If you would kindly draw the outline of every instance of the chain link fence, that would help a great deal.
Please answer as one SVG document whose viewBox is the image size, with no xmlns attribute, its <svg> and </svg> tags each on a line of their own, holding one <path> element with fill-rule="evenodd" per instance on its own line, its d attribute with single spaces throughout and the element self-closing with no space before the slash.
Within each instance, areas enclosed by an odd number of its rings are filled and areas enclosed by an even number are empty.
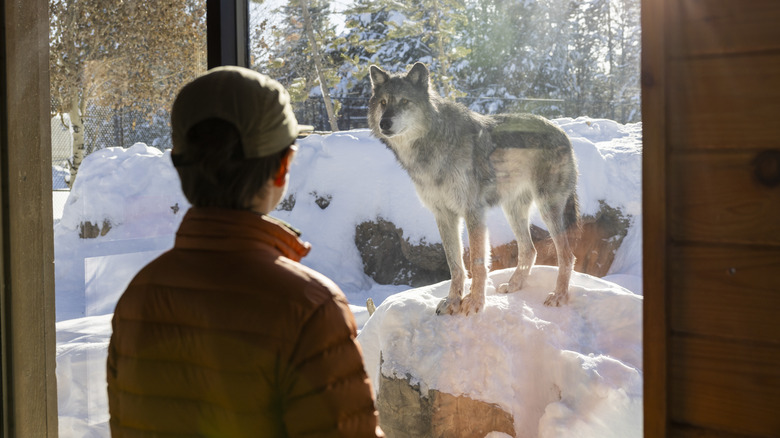
<svg viewBox="0 0 780 438">
<path fill-rule="evenodd" d="M 84 125 L 85 156 L 94 151 L 110 147 L 129 147 L 138 142 L 164 150 L 171 147 L 170 116 L 166 111 L 160 111 L 151 118 L 141 112 L 106 107 L 90 106 L 83 119 Z M 624 102 L 569 101 L 560 99 L 487 98 L 457 98 L 460 102 L 474 110 L 483 113 L 528 112 L 548 117 L 577 117 L 583 113 L 595 118 L 606 118 L 623 123 L 641 121 L 640 100 Z M 51 121 L 53 185 L 54 190 L 68 188 L 69 165 L 72 155 L 72 130 L 69 119 L 66 115 L 53 117 Z M 333 97 L 339 103 L 338 124 L 340 130 L 361 129 L 367 128 L 368 97 L 357 96 Z M 305 101 L 293 103 L 295 115 L 301 123 L 312 125 L 319 131 L 330 131 L 330 126 L 322 98 L 312 97 Z"/>
<path fill-rule="evenodd" d="M 160 111 L 151 117 L 139 111 L 127 110 L 96 106 L 90 106 L 83 117 L 84 131 L 85 156 L 97 150 L 112 147 L 120 147 L 127 148 L 139 142 L 164 150 L 171 147 L 171 141 L 169 115 L 166 111 Z M 73 133 L 72 126 L 68 115 L 57 115 L 51 119 L 53 184 L 55 190 L 68 189 L 67 181 L 69 177 L 69 170 L 72 157 Z"/>
</svg>

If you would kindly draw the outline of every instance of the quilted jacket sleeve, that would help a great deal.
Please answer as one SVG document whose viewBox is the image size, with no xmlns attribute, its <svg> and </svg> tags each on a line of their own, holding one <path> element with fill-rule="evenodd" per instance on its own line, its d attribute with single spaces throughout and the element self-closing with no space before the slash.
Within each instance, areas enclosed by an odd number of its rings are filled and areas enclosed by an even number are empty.
<svg viewBox="0 0 780 438">
<path fill-rule="evenodd" d="M 282 379 L 282 388 L 285 424 L 290 437 L 316 436 L 320 437 L 373 437 L 384 436 L 378 426 L 378 422 L 370 380 L 365 372 L 361 351 L 356 339 L 357 333 L 355 320 L 343 295 L 336 295 L 327 300 L 315 310 L 302 329 L 288 369 Z"/>
</svg>

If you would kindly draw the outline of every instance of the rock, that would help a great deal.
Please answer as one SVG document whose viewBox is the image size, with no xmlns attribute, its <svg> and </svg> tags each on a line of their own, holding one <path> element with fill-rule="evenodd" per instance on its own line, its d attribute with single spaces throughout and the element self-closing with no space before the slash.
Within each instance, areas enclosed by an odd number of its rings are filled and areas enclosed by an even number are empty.
<svg viewBox="0 0 780 438">
<path fill-rule="evenodd" d="M 388 438 L 428 438 L 469 437 L 482 438 L 491 432 L 501 432 L 515 437 L 514 422 L 512 415 L 501 409 L 498 405 L 472 399 L 466 396 L 448 394 L 431 388 L 423 395 L 419 384 L 412 385 L 409 378 L 388 377 L 381 374 L 377 399 L 380 425 Z"/>
<path fill-rule="evenodd" d="M 424 241 L 413 244 L 403 237 L 403 230 L 386 220 L 379 218 L 375 221 L 363 222 L 356 227 L 355 242 L 363 260 L 364 272 L 380 284 L 407 284 L 416 287 L 449 279 L 450 275 L 442 245 L 438 243 L 431 244 Z M 583 216 L 580 235 L 573 247 L 576 258 L 575 270 L 599 277 L 606 275 L 614 259 L 615 254 L 627 232 L 631 221 L 621 211 L 608 205 L 602 201 L 600 211 L 594 216 Z M 531 224 L 532 239 L 537 250 L 536 264 L 557 266 L 557 259 L 554 245 L 547 231 Z M 517 266 L 517 242 L 512 242 L 491 248 L 491 271 Z M 467 248 L 463 258 L 468 270 L 470 265 Z"/>
<path fill-rule="evenodd" d="M 439 282 L 449 278 L 449 271 L 441 244 L 429 244 L 425 243 L 413 245 L 403 238 L 403 231 L 390 222 L 380 218 L 375 221 L 363 222 L 356 227 L 355 242 L 363 261 L 364 272 L 380 284 L 407 284 L 413 286 L 420 286 Z"/>
<path fill-rule="evenodd" d="M 93 224 L 89 221 L 80 223 L 79 228 L 79 237 L 83 239 L 97 238 L 99 236 L 105 236 L 110 230 L 112 228 L 111 223 L 108 219 L 104 219 L 102 227 L 96 224 Z"/>
<path fill-rule="evenodd" d="M 332 195 L 328 194 L 323 195 L 317 194 L 319 193 L 315 191 L 313 191 L 309 194 L 315 198 L 315 203 L 321 208 L 319 209 L 325 210 L 330 204 L 332 200 Z"/>
</svg>

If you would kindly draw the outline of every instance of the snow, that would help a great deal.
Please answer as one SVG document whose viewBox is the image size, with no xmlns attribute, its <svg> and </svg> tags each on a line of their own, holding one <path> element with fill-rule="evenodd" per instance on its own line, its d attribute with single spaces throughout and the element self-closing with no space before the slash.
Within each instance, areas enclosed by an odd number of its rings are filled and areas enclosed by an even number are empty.
<svg viewBox="0 0 780 438">
<path fill-rule="evenodd" d="M 539 437 L 570 436 L 641 436 L 642 422 L 641 315 L 641 124 L 622 125 L 610 120 L 583 118 L 555 120 L 571 136 L 580 169 L 578 192 L 583 214 L 595 214 L 601 200 L 631 216 L 631 226 L 607 277 L 600 279 L 576 272 L 572 279 L 570 306 L 552 309 L 540 305 L 554 283 L 556 267 L 534 266 L 526 288 L 516 294 L 498 295 L 490 285 L 485 310 L 475 316 L 435 317 L 434 308 L 447 291 L 448 281 L 414 290 L 406 286 L 378 285 L 365 274 L 353 239 L 356 224 L 381 217 L 395 224 L 411 242 L 441 242 L 433 217 L 420 202 L 409 178 L 397 164 L 392 154 L 365 129 L 300 139 L 299 150 L 291 170 L 289 193 L 296 197 L 291 211 L 278 210 L 273 214 L 299 228 L 314 248 L 304 263 L 330 276 L 345 292 L 361 329 L 359 340 L 364 349 L 367 371 L 375 380 L 379 371 L 378 352 L 382 350 L 384 375 L 410 376 L 430 387 L 496 403 L 513 415 L 518 436 Z M 175 232 L 189 205 L 181 192 L 169 153 L 140 143 L 127 149 L 109 148 L 93 153 L 83 161 L 76 183 L 65 202 L 60 193 L 55 199 L 55 261 L 57 316 L 57 365 L 60 431 L 62 437 L 108 437 L 105 362 L 113 305 L 138 269 L 172 245 Z M 498 208 L 489 213 L 490 239 L 495 245 L 512 241 L 513 234 Z M 110 232 L 95 239 L 78 238 L 80 223 L 111 224 Z M 507 279 L 512 270 L 491 272 L 493 286 Z M 370 319 L 364 303 L 371 297 L 379 308 Z M 532 223 L 544 227 L 537 212 L 532 213 Z M 317 198 L 331 200 L 323 210 Z"/>
<path fill-rule="evenodd" d="M 387 376 L 412 377 L 411 385 L 421 384 L 423 394 L 430 388 L 494 403 L 513 415 L 517 437 L 628 437 L 641 435 L 642 418 L 641 329 L 642 297 L 616 285 L 584 274 L 573 273 L 570 305 L 560 308 L 550 308 L 542 304 L 555 281 L 558 269 L 548 266 L 535 266 L 524 290 L 513 294 L 496 294 L 494 286 L 488 288 L 485 309 L 473 316 L 434 316 L 437 304 L 448 293 L 448 281 L 388 297 L 366 324 L 359 337 L 369 374 L 377 386 L 382 352 L 381 373 Z M 490 273 L 493 284 L 506 283 L 513 271 L 509 269 Z"/>
</svg>

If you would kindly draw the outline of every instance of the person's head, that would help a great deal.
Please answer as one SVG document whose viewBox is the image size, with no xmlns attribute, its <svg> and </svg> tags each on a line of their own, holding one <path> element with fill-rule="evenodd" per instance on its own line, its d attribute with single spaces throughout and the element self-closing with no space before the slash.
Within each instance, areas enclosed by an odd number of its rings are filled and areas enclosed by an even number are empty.
<svg viewBox="0 0 780 438">
<path fill-rule="evenodd" d="M 286 90 L 277 82 L 254 71 L 238 67 L 220 67 L 208 71 L 182 88 L 174 102 L 171 117 L 173 149 L 172 158 L 180 178 L 184 194 L 193 206 L 253 210 L 266 213 L 276 205 L 283 195 L 287 181 L 287 174 L 294 151 L 293 143 L 300 134 L 313 128 L 299 125 L 292 111 Z"/>
</svg>

